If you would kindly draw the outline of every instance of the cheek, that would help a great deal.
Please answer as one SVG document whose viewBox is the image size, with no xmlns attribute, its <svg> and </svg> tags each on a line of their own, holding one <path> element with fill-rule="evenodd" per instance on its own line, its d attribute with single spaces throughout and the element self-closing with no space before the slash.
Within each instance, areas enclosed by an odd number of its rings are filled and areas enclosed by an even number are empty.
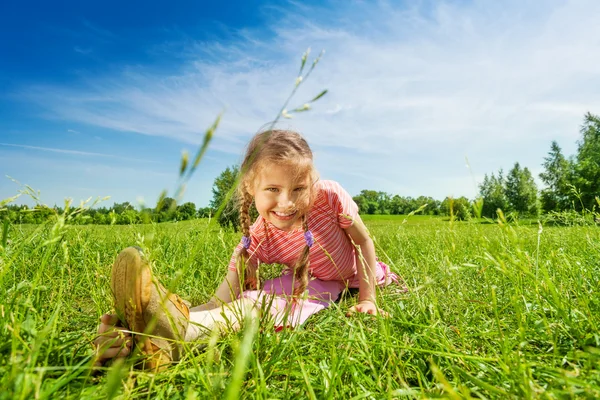
<svg viewBox="0 0 600 400">
<path fill-rule="evenodd" d="M 256 207 L 259 212 L 269 208 L 273 206 L 272 205 L 273 201 L 267 196 L 260 195 L 256 197 L 255 198 L 255 203 Z"/>
</svg>

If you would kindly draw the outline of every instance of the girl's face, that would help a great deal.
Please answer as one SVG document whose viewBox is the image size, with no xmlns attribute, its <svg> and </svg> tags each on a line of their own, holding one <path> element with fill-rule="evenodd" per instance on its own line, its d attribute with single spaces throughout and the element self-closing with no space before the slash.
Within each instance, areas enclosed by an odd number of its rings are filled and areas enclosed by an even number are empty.
<svg viewBox="0 0 600 400">
<path fill-rule="evenodd" d="M 285 231 L 289 231 L 300 226 L 303 213 L 306 212 L 309 202 L 310 180 L 310 176 L 299 177 L 294 172 L 294 168 L 290 166 L 283 166 L 274 164 L 270 164 L 265 166 L 256 178 L 254 187 L 250 189 L 250 194 L 254 197 L 256 208 L 259 213 L 266 221 L 270 222 L 276 227 Z"/>
</svg>

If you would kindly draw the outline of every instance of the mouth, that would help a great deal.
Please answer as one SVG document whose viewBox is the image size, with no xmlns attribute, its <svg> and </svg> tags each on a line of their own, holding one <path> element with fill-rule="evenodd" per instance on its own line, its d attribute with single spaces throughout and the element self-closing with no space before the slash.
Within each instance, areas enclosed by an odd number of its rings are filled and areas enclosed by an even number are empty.
<svg viewBox="0 0 600 400">
<path fill-rule="evenodd" d="M 277 219 L 282 220 L 284 221 L 293 219 L 296 214 L 297 214 L 297 210 L 289 212 L 285 212 L 271 211 L 272 215 L 274 215 Z"/>
</svg>

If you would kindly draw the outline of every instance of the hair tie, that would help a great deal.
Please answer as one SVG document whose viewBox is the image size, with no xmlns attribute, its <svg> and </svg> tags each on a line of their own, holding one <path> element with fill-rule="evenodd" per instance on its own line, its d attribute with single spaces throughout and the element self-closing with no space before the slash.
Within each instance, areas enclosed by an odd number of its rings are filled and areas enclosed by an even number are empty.
<svg viewBox="0 0 600 400">
<path fill-rule="evenodd" d="M 251 238 L 248 236 L 243 236 L 242 238 L 242 242 L 243 246 L 245 249 L 249 249 L 251 242 Z"/>
<path fill-rule="evenodd" d="M 306 230 L 304 233 L 304 238 L 308 247 L 311 248 L 314 243 L 314 238 L 312 233 L 310 230 Z"/>
</svg>

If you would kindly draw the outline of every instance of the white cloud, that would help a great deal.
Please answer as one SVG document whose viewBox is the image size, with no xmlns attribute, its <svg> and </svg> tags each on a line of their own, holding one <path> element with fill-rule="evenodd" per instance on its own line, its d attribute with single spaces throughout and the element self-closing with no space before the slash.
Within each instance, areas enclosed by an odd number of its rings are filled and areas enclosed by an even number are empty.
<svg viewBox="0 0 600 400">
<path fill-rule="evenodd" d="M 221 110 L 227 110 L 213 148 L 232 153 L 240 153 L 246 140 L 260 126 L 272 119 L 292 88 L 302 51 L 309 46 L 328 52 L 291 105 L 301 104 L 326 87 L 330 93 L 314 105 L 314 110 L 292 121 L 319 153 L 321 168 L 341 180 L 350 173 L 357 179 L 351 185 L 393 192 L 401 191 L 443 197 L 448 194 L 473 196 L 475 191 L 469 171 L 464 168 L 464 156 L 468 155 L 477 176 L 502 168 L 509 169 L 516 160 L 535 171 L 554 139 L 568 151 L 573 149 L 584 112 L 599 112 L 600 62 L 600 1 L 532 1 L 439 3 L 430 8 L 423 5 L 400 8 L 386 2 L 335 2 L 336 9 L 317 8 L 291 3 L 285 8 L 270 8 L 274 31 L 267 35 L 263 32 L 240 31 L 235 42 L 212 43 L 188 41 L 185 47 L 185 63 L 164 76 L 140 67 L 127 67 L 120 76 L 90 78 L 79 87 L 39 86 L 26 89 L 23 96 L 42 104 L 50 117 L 118 130 L 173 138 L 184 142 L 199 143 L 204 130 Z"/>
<path fill-rule="evenodd" d="M 79 156 L 86 156 L 118 159 L 130 161 L 134 161 L 152 163 L 156 163 L 156 160 L 150 160 L 140 159 L 128 157 L 120 157 L 115 155 L 109 154 L 91 152 L 75 150 L 34 146 L 18 144 L 4 143 L 0 142 L 0 146 L 12 147 L 30 150 L 64 154 Z"/>
</svg>

